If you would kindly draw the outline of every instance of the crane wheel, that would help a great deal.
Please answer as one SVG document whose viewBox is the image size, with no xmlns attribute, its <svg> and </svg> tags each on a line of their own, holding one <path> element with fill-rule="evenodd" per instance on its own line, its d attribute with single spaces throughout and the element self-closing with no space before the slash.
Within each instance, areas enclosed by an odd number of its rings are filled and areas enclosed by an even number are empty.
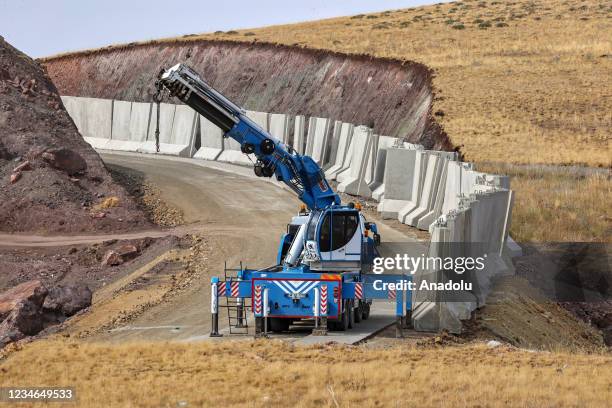
<svg viewBox="0 0 612 408">
<path fill-rule="evenodd" d="M 362 321 L 363 311 L 363 301 L 362 303 L 359 299 L 357 307 L 353 309 L 354 313 L 354 321 L 355 323 L 359 323 Z"/>
<path fill-rule="evenodd" d="M 262 141 L 261 145 L 261 149 L 262 153 L 268 155 L 274 152 L 275 148 L 275 146 L 274 142 L 270 139 L 266 139 Z"/>
<path fill-rule="evenodd" d="M 259 164 L 255 164 L 254 168 L 254 172 L 257 177 L 263 177 L 264 175 L 264 167 Z"/>
</svg>

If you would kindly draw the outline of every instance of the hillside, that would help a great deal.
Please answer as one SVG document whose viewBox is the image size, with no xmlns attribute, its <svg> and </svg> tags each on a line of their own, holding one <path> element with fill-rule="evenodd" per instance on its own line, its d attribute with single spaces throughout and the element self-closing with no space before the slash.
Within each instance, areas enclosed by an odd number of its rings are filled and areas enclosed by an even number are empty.
<svg viewBox="0 0 612 408">
<path fill-rule="evenodd" d="M 136 205 L 123 188 L 114 183 L 99 156 L 82 138 L 73 122 L 64 108 L 56 88 L 39 64 L 0 38 L 0 232 L 35 232 L 39 233 L 96 231 L 117 231 L 150 225 Z"/>
<path fill-rule="evenodd" d="M 460 145 L 468 161 L 491 162 L 566 164 L 583 164 L 591 166 L 611 166 L 610 130 L 612 126 L 612 83 L 609 76 L 612 71 L 612 2 L 588 0 L 496 1 L 465 0 L 451 3 L 295 24 L 193 36 L 189 40 L 201 38 L 233 39 L 239 41 L 267 41 L 353 53 L 361 53 L 420 62 L 435 70 L 434 84 L 437 96 L 434 102 L 434 111 L 455 145 Z"/>
</svg>

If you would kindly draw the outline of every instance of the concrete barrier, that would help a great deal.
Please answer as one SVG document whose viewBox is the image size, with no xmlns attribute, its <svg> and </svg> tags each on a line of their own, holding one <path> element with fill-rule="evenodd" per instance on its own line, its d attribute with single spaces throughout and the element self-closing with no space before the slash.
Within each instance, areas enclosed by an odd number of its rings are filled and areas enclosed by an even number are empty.
<svg viewBox="0 0 612 408">
<path fill-rule="evenodd" d="M 367 159 L 374 139 L 372 134 L 372 130 L 364 126 L 359 126 L 354 129 L 352 140 L 352 153 L 351 162 L 347 171 L 341 174 L 345 174 L 338 186 L 338 191 L 353 195 L 359 195 L 367 198 L 371 196 L 371 191 L 365 180 L 366 172 L 368 165 Z"/>
<path fill-rule="evenodd" d="M 404 207 L 399 210 L 398 215 L 398 219 L 401 223 L 406 216 L 419 207 L 421 197 L 423 190 L 426 168 L 428 161 L 428 156 L 426 152 L 415 149 L 414 179 L 412 183 L 412 190 L 410 200 L 406 203 Z"/>
<path fill-rule="evenodd" d="M 195 158 L 207 160 L 217 160 L 223 151 L 224 141 L 222 129 L 215 125 L 203 116 L 199 115 L 199 124 L 200 140 L 201 146 L 193 156 Z"/>
<path fill-rule="evenodd" d="M 386 166 L 386 157 L 387 149 L 393 146 L 397 143 L 398 139 L 393 137 L 385 136 L 380 136 L 378 142 L 373 175 L 373 179 L 369 185 L 369 186 L 372 191 L 372 198 L 377 199 L 375 196 L 376 191 L 379 187 L 383 186 L 384 180 L 384 174 Z M 380 195 L 378 199 L 380 201 Z"/>
<path fill-rule="evenodd" d="M 306 142 L 305 133 L 305 126 L 306 120 L 305 116 L 297 115 L 295 118 L 293 138 L 293 149 L 300 154 L 304 154 L 305 150 L 305 140 Z"/>
<path fill-rule="evenodd" d="M 386 138 L 379 141 L 379 150 L 373 185 L 370 186 L 372 190 L 372 198 L 380 203 L 385 196 L 385 186 L 384 175 L 386 171 L 386 151 L 392 147 L 402 148 L 410 150 L 423 150 L 423 146 L 404 143 L 400 143 L 397 138 L 393 138 L 395 141 L 390 145 L 380 150 L 380 145 L 384 146 L 389 143 L 386 136 L 383 137 Z M 382 179 L 380 174 L 382 171 Z"/>
<path fill-rule="evenodd" d="M 104 149 L 111 137 L 112 129 L 112 100 L 78 97 L 69 97 L 63 96 L 62 100 L 69 114 L 73 120 L 83 138 L 93 147 L 99 149 Z"/>
<path fill-rule="evenodd" d="M 416 227 L 420 218 L 427 214 L 432 208 L 434 203 L 441 174 L 443 159 L 436 155 L 426 152 L 427 164 L 425 175 L 422 187 L 422 191 L 419 202 L 418 207 L 403 216 L 400 221 L 406 224 Z"/>
<path fill-rule="evenodd" d="M 332 129 L 328 138 L 328 146 L 326 156 L 324 159 L 324 163 L 323 170 L 325 171 L 335 165 L 336 158 L 339 146 L 339 143 L 342 125 L 342 121 L 333 121 L 333 125 Z"/>
<path fill-rule="evenodd" d="M 270 114 L 269 121 L 270 123 L 269 128 L 270 134 L 276 138 L 280 141 L 285 144 L 289 144 L 289 116 L 284 114 Z"/>
<path fill-rule="evenodd" d="M 162 143 L 166 144 L 171 138 L 176 109 L 176 105 L 173 104 L 161 103 L 159 107 L 160 111 L 159 116 L 159 129 L 160 153 L 162 153 L 161 147 Z M 138 148 L 138 152 L 147 153 L 157 153 L 156 148 L 156 138 L 155 133 L 157 125 L 157 121 L 158 113 L 156 104 L 154 104 L 151 111 L 149 131 L 146 142 L 145 142 Z"/>
<path fill-rule="evenodd" d="M 428 212 L 420 217 L 416 225 L 417 228 L 423 230 L 429 230 L 431 225 L 442 213 L 442 209 L 445 196 L 445 192 L 447 176 L 448 166 L 451 160 L 443 156 L 439 158 L 439 164 L 441 168 L 441 172 L 436 186 L 432 205 L 428 208 Z"/>
<path fill-rule="evenodd" d="M 327 118 L 311 117 L 309 120 L 308 132 L 306 146 L 306 152 L 305 154 L 309 156 L 321 166 L 323 166 L 325 157 L 327 152 L 328 142 L 328 135 L 329 133 L 331 120 Z"/>
<path fill-rule="evenodd" d="M 364 176 L 364 180 L 367 185 L 370 192 L 368 197 L 371 197 L 372 189 L 370 186 L 374 180 L 374 174 L 376 165 L 376 161 L 379 143 L 380 136 L 376 134 L 372 134 L 370 138 L 370 144 L 368 152 L 366 158 L 366 164 Z"/>
<path fill-rule="evenodd" d="M 345 170 L 349 166 L 343 167 L 348 160 L 349 152 L 349 147 L 351 143 L 354 128 L 353 124 L 342 122 L 340 122 L 339 129 L 338 141 L 335 156 L 334 164 L 325 171 L 326 178 L 330 180 L 335 180 L 337 174 L 341 171 Z M 352 149 L 350 154 L 352 155 Z"/>
<path fill-rule="evenodd" d="M 104 149 L 112 150 L 136 152 L 144 140 L 132 140 L 131 129 L 131 123 L 133 103 L 128 101 L 123 101 L 113 100 L 113 107 L 112 124 L 111 139 L 105 144 Z M 149 118 L 147 116 L 147 123 Z"/>
<path fill-rule="evenodd" d="M 417 179 L 415 170 L 417 155 L 418 151 L 401 148 L 388 148 L 386 154 L 386 161 L 384 177 L 385 185 L 385 190 L 384 197 L 380 202 L 377 209 L 383 219 L 394 219 L 398 217 L 399 211 L 407 206 L 412 200 L 414 190 L 414 184 Z"/>
<path fill-rule="evenodd" d="M 146 142 L 149 129 L 151 126 L 151 115 L 153 104 L 149 103 L 132 102 L 129 129 L 130 141 L 139 143 L 140 144 Z"/>
</svg>

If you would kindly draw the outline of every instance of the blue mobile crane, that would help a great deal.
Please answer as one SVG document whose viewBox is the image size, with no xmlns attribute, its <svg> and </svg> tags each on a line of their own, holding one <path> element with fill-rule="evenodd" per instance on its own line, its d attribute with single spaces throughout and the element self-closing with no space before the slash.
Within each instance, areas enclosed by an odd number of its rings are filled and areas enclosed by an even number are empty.
<svg viewBox="0 0 612 408">
<path fill-rule="evenodd" d="M 372 281 L 379 280 L 392 283 L 411 279 L 408 275 L 371 275 L 373 260 L 379 256 L 380 237 L 375 223 L 367 222 L 358 205 L 352 203 L 342 204 L 339 195 L 331 188 L 321 168 L 311 157 L 298 154 L 294 149 L 275 138 L 246 116 L 246 112 L 213 88 L 193 70 L 182 63 L 161 71 L 156 82 L 157 92 L 155 99 L 159 103 L 164 89 L 220 128 L 226 137 L 232 138 L 239 143 L 244 154 L 255 156 L 254 171 L 258 177 L 275 177 L 290 188 L 304 204 L 297 216 L 293 217 L 280 241 L 276 264 L 263 269 L 237 269 L 235 275 L 222 278 L 211 278 L 211 307 L 213 315 L 212 336 L 218 335 L 218 298 L 237 298 L 235 327 L 245 327 L 245 299 L 251 298 L 250 307 L 254 313 L 256 333 L 279 332 L 288 330 L 292 322 L 314 319 L 317 332 L 324 333 L 329 330 L 346 330 L 369 316 L 373 298 L 395 299 L 397 305 L 397 316 L 403 318 L 410 309 L 410 293 L 391 289 L 375 290 Z"/>
</svg>

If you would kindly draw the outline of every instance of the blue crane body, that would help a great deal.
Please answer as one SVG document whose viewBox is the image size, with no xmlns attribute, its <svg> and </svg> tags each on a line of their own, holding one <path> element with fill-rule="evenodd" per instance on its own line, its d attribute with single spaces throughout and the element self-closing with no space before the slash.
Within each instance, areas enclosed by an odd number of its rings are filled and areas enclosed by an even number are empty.
<svg viewBox="0 0 612 408">
<path fill-rule="evenodd" d="M 257 331 L 285 331 L 293 321 L 314 318 L 318 327 L 345 330 L 369 316 L 372 299 L 391 299 L 396 302 L 398 316 L 404 316 L 410 309 L 410 292 L 404 289 L 400 291 L 391 289 L 375 290 L 372 283 L 375 279 L 393 283 L 410 280 L 410 275 L 374 275 L 370 273 L 375 258 L 379 256 L 380 237 L 375 223 L 367 222 L 358 205 L 352 203 L 342 204 L 339 195 L 331 188 L 320 166 L 309 156 L 298 154 L 292 147 L 281 142 L 248 118 L 245 111 L 217 91 L 186 65 L 178 64 L 169 69 L 161 71 L 157 83 L 158 95 L 165 89 L 220 128 L 225 136 L 239 142 L 242 153 L 255 156 L 254 171 L 260 177 L 274 177 L 289 187 L 304 204 L 298 215 L 293 217 L 280 241 L 276 264 L 264 269 L 239 269 L 234 276 L 225 279 L 213 278 L 211 295 L 213 314 L 217 306 L 214 301 L 220 297 L 243 299 L 251 298 L 251 307 L 255 315 Z"/>
</svg>

